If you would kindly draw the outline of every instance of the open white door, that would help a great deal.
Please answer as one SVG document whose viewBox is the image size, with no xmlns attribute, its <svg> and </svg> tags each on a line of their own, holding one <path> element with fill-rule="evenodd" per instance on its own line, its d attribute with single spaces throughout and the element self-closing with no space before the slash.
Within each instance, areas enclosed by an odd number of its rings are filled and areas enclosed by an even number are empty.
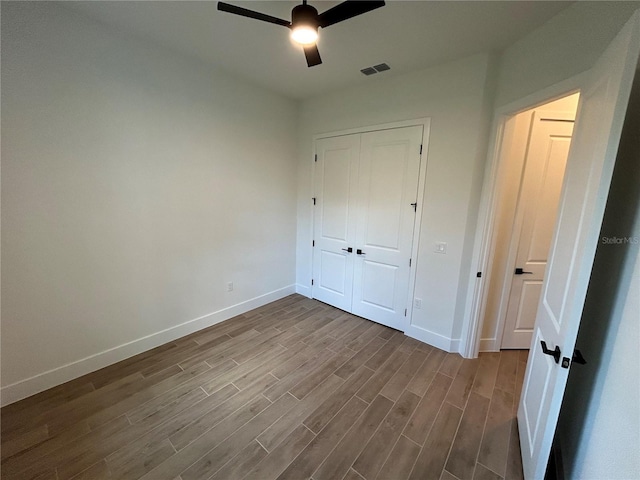
<svg viewBox="0 0 640 480">
<path fill-rule="evenodd" d="M 568 374 L 596 249 L 628 100 L 640 50 L 640 11 L 635 13 L 594 66 L 583 89 L 564 181 L 556 225 L 535 324 L 531 348 L 518 414 L 518 421 L 524 473 L 526 480 L 542 479 L 544 476 Z M 545 342 L 548 351 L 559 350 L 555 358 L 543 352 L 541 342 Z"/>
</svg>

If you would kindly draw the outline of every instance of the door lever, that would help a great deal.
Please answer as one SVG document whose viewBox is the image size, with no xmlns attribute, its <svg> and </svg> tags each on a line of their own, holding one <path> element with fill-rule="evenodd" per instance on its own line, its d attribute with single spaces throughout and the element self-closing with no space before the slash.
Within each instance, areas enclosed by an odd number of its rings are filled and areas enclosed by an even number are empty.
<svg viewBox="0 0 640 480">
<path fill-rule="evenodd" d="M 518 267 L 518 268 L 515 269 L 515 273 L 516 275 L 529 274 L 533 274 L 533 272 L 528 271 L 524 271 L 523 268 Z"/>
<path fill-rule="evenodd" d="M 581 350 L 575 349 L 572 358 L 572 363 L 580 364 L 583 365 L 587 363 L 580 351 Z"/>
<path fill-rule="evenodd" d="M 365 251 L 364 253 L 361 249 L 357 249 L 356 251 L 357 255 L 365 255 Z"/>
<path fill-rule="evenodd" d="M 344 249 L 346 248 L 342 248 L 342 250 L 348 252 L 348 253 L 352 253 L 353 249 L 352 247 L 347 247 L 349 248 Z"/>
<path fill-rule="evenodd" d="M 553 357 L 555 361 L 555 363 L 559 363 L 561 352 L 560 348 L 556 345 L 554 350 L 552 350 L 548 349 L 545 341 L 541 341 L 540 343 L 541 343 L 542 350 L 544 354 L 549 355 Z"/>
</svg>

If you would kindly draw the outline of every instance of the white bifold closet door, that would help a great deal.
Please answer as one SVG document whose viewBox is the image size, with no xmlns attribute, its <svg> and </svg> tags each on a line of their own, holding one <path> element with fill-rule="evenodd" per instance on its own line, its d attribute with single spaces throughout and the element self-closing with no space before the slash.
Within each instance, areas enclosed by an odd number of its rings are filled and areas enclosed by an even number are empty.
<svg viewBox="0 0 640 480">
<path fill-rule="evenodd" d="M 416 207 L 423 126 L 412 126 L 322 139 L 316 142 L 314 235 L 312 296 L 317 299 L 354 314 L 400 330 L 404 329 L 407 308 L 413 233 L 416 217 Z"/>
</svg>

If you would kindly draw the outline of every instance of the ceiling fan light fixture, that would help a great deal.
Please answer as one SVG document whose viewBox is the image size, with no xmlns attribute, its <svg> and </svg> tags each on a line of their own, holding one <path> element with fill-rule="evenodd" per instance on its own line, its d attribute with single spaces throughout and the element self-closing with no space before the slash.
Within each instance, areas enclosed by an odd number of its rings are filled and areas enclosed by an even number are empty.
<svg viewBox="0 0 640 480">
<path fill-rule="evenodd" d="M 317 42 L 318 36 L 317 28 L 307 25 L 300 25 L 292 29 L 291 36 L 292 40 L 302 45 L 312 45 Z"/>
</svg>

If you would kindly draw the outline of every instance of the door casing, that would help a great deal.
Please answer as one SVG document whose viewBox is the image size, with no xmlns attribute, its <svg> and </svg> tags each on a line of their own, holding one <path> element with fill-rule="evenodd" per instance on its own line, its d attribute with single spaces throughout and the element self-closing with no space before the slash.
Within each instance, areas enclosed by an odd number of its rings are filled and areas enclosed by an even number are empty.
<svg viewBox="0 0 640 480">
<path fill-rule="evenodd" d="M 490 148 L 485 170 L 471 265 L 475 266 L 469 274 L 469 294 L 467 298 L 459 352 L 465 358 L 476 358 L 480 350 L 480 338 L 482 331 L 482 320 L 485 314 L 489 291 L 487 279 L 491 278 L 492 265 L 494 253 L 492 249 L 495 235 L 494 221 L 498 210 L 497 175 L 505 159 L 502 150 L 506 124 L 514 115 L 579 92 L 587 79 L 587 71 L 534 93 L 528 96 L 496 109 L 494 116 Z M 477 277 L 477 272 L 481 272 L 481 276 Z"/>
</svg>

